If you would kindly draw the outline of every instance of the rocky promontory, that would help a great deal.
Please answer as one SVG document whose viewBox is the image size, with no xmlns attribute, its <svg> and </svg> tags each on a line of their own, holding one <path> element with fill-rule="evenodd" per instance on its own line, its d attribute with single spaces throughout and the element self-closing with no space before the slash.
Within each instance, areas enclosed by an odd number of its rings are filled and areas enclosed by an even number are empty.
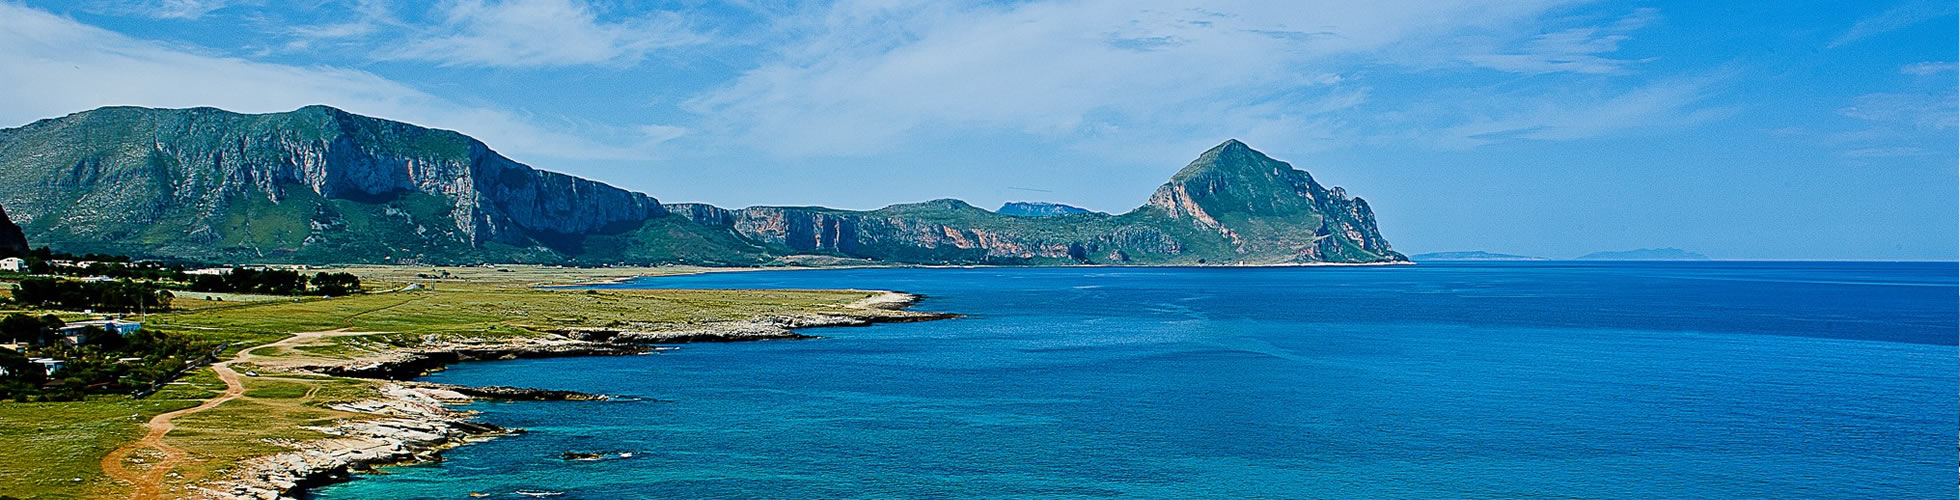
<svg viewBox="0 0 1960 500">
<path fill-rule="evenodd" d="M 229 479 L 207 483 L 193 493 L 201 498 L 270 500 L 295 498 L 304 488 L 348 480 L 352 473 L 386 465 L 438 461 L 440 451 L 467 443 L 510 433 L 506 429 L 472 420 L 475 413 L 450 409 L 448 405 L 470 401 L 470 397 L 453 391 L 388 384 L 381 388 L 382 398 L 330 406 L 337 410 L 377 416 L 377 418 L 345 421 L 332 426 L 311 429 L 333 437 L 320 440 L 283 442 L 291 451 L 249 459 L 240 464 Z"/>
</svg>

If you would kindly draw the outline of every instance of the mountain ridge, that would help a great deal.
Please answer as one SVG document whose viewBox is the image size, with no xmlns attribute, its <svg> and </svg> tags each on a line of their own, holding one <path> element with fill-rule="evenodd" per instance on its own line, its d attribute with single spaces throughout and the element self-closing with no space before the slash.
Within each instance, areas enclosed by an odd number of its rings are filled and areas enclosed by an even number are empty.
<svg viewBox="0 0 1960 500">
<path fill-rule="evenodd" d="M 1321 186 L 1307 174 L 1232 139 L 1201 155 L 1163 184 L 1144 206 L 1118 216 L 1096 212 L 1056 217 L 1005 216 L 951 198 L 868 210 L 762 206 L 731 209 L 702 204 L 662 204 L 652 196 L 519 163 L 460 133 L 353 114 L 323 105 L 283 113 L 241 114 L 210 108 L 164 109 L 108 106 L 0 131 L 0 199 L 37 241 L 74 251 L 100 251 L 218 261 L 274 261 L 320 263 L 423 263 L 527 262 L 589 265 L 679 263 L 755 266 L 805 254 L 895 264 L 1252 264 L 1404 261 L 1379 234 L 1367 202 Z"/>
<path fill-rule="evenodd" d="M 1014 201 L 1005 203 L 994 212 L 1004 215 L 1008 215 L 1028 217 L 1045 217 L 1089 213 L 1093 211 L 1087 209 L 1059 203 L 1045 202 Z"/>
</svg>

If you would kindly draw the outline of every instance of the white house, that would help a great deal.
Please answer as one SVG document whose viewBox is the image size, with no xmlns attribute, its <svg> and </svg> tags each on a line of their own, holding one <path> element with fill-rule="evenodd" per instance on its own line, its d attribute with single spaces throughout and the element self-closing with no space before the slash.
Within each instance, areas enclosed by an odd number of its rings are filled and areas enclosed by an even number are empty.
<svg viewBox="0 0 1960 500">
<path fill-rule="evenodd" d="M 30 358 L 29 362 L 41 365 L 47 375 L 51 375 L 64 366 L 65 362 L 62 360 L 50 358 Z"/>
<path fill-rule="evenodd" d="M 87 342 L 86 329 L 92 326 L 122 336 L 141 330 L 141 322 L 126 321 L 115 319 L 80 321 L 65 324 L 57 333 L 72 343 L 77 345 Z"/>
<path fill-rule="evenodd" d="M 13 272 L 25 272 L 27 269 L 27 265 L 24 259 L 17 257 L 7 257 L 0 260 L 0 271 Z"/>
</svg>

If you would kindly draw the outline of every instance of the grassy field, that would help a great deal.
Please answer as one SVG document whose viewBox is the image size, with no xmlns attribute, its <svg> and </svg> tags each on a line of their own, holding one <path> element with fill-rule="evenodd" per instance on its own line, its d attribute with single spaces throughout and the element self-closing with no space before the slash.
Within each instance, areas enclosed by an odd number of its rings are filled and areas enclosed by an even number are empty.
<svg viewBox="0 0 1960 500">
<path fill-rule="evenodd" d="M 870 296 L 872 292 L 840 291 L 625 290 L 591 291 L 477 288 L 452 290 L 434 289 L 287 302 L 260 303 L 249 306 L 150 316 L 150 321 L 160 327 L 193 330 L 257 333 L 303 332 L 342 329 L 422 335 L 521 335 L 520 329 L 536 331 L 564 328 L 613 328 L 656 329 L 709 322 L 738 320 L 769 315 L 819 311 L 843 306 Z"/>
<path fill-rule="evenodd" d="M 569 328 L 655 330 L 776 315 L 835 311 L 874 293 L 859 291 L 608 290 L 541 289 L 537 286 L 699 271 L 691 268 L 564 269 L 533 266 L 492 268 L 362 267 L 346 269 L 360 275 L 369 290 L 397 289 L 408 283 L 421 283 L 425 289 L 330 298 L 213 301 L 180 299 L 181 310 L 145 317 L 146 328 L 233 344 L 225 356 L 290 337 L 294 333 L 345 329 L 376 334 L 321 337 L 302 344 L 267 347 L 253 351 L 255 365 L 235 365 L 235 370 L 263 370 L 266 376 L 243 378 L 244 396 L 202 412 L 179 417 L 165 441 L 188 452 L 191 460 L 174 469 L 173 483 L 217 477 L 240 459 L 281 451 L 280 440 L 318 439 L 324 435 L 304 428 L 365 416 L 329 409 L 328 404 L 372 397 L 378 382 L 277 372 L 274 361 L 351 357 L 437 340 L 549 335 L 550 331 Z M 148 399 L 105 397 L 70 403 L 0 403 L 0 494 L 26 498 L 107 498 L 127 495 L 126 489 L 108 480 L 98 466 L 102 456 L 144 434 L 143 422 L 160 413 L 194 406 L 224 389 L 209 369 L 202 369 Z M 440 275 L 440 269 L 450 272 L 444 279 L 417 278 L 415 274 Z"/>
<path fill-rule="evenodd" d="M 224 385 L 204 369 L 200 374 L 187 377 L 146 399 L 136 400 L 120 396 L 93 398 L 86 401 L 50 403 L 0 403 L 0 494 L 32 499 L 104 498 L 126 494 L 125 489 L 108 481 L 99 466 L 101 457 L 124 443 L 134 440 L 145 432 L 141 424 L 156 414 L 194 406 L 203 400 L 215 396 Z"/>
<path fill-rule="evenodd" d="M 173 470 L 176 475 L 170 482 L 181 483 L 217 477 L 242 459 L 285 451 L 282 441 L 312 440 L 330 437 L 306 427 L 328 427 L 337 421 L 365 418 L 369 415 L 330 409 L 329 404 L 374 398 L 378 382 L 344 378 L 282 374 L 241 379 L 246 389 L 243 397 L 225 403 L 210 410 L 178 418 L 173 429 L 165 438 L 166 443 L 189 452 L 191 460 Z"/>
<path fill-rule="evenodd" d="M 362 278 L 364 287 L 373 290 L 396 288 L 411 283 L 439 286 L 450 285 L 499 287 L 504 288 L 532 288 L 545 285 L 559 285 L 613 280 L 639 276 L 656 276 L 716 271 L 727 269 L 684 266 L 584 268 L 531 265 L 502 265 L 494 267 L 474 266 L 455 267 L 441 266 L 350 266 L 334 270 L 356 274 Z M 448 277 L 428 278 L 417 275 L 442 276 L 446 272 Z"/>
</svg>

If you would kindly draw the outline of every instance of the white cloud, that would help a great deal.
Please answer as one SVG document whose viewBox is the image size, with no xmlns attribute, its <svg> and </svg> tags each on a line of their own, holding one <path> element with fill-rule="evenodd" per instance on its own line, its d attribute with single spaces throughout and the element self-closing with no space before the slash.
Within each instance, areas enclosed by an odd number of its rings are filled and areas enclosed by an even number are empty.
<svg viewBox="0 0 1960 500">
<path fill-rule="evenodd" d="M 1312 121 L 1314 103 L 1354 95 L 1365 88 L 1341 75 L 1356 62 L 1392 46 L 1465 30 L 1484 32 L 1508 31 L 1561 2 L 1402 1 L 1380 2 L 1242 0 L 1213 2 L 1092 0 L 991 4 L 878 0 L 843 0 L 805 23 L 787 22 L 780 56 L 685 104 L 707 119 L 716 132 L 743 137 L 753 145 L 787 155 L 856 155 L 876 153 L 916 131 L 965 128 L 1016 131 L 1047 136 L 1094 133 L 1142 123 L 1155 130 L 1216 129 L 1218 124 L 1242 124 L 1235 133 L 1277 120 Z M 1543 41 L 1538 49 L 1548 51 L 1555 45 L 1597 56 L 1619 40 L 1609 33 L 1582 41 Z M 1198 116 L 1178 110 L 1203 109 L 1242 114 Z"/>
<path fill-rule="evenodd" d="M 1837 110 L 1844 116 L 1886 124 L 1901 125 L 1920 130 L 1942 130 L 1953 129 L 1960 120 L 1960 109 L 1956 105 L 1956 96 L 1950 92 L 1936 93 L 1875 93 L 1862 95 L 1854 98 L 1852 104 Z"/>
<path fill-rule="evenodd" d="M 193 20 L 202 18 L 214 11 L 228 7 L 237 2 L 230 0 L 118 0 L 97 4 L 94 10 L 120 15 L 133 15 L 161 19 L 174 19 Z"/>
<path fill-rule="evenodd" d="M 1960 69 L 1960 65 L 1953 62 L 1944 62 L 1931 61 L 1904 65 L 1900 70 L 1901 74 L 1924 76 L 1947 72 L 1951 72 Z"/>
<path fill-rule="evenodd" d="M 1707 77 L 1664 80 L 1618 93 L 1602 94 L 1503 96 L 1484 102 L 1465 102 L 1460 105 L 1480 110 L 1508 110 L 1500 114 L 1479 116 L 1438 131 L 1420 133 L 1416 139 L 1432 141 L 1441 148 L 1468 148 L 1512 140 L 1574 140 L 1638 130 L 1667 130 L 1697 124 L 1727 116 L 1733 109 L 1699 107 L 1715 85 L 1724 80 L 1724 75 Z"/>
<path fill-rule="evenodd" d="M 1826 48 L 1837 48 L 1863 39 L 1904 28 L 1927 21 L 1955 13 L 1955 3 L 1949 0 L 1914 0 L 1909 2 L 1856 22 L 1853 26 L 1829 43 Z"/>
<path fill-rule="evenodd" d="M 0 115 L 0 123 L 15 124 L 110 105 L 169 107 L 212 106 L 239 112 L 257 113 L 287 111 L 309 104 L 328 104 L 356 113 L 465 132 L 512 156 L 532 155 L 561 158 L 642 158 L 648 153 L 642 146 L 659 142 L 643 140 L 630 147 L 612 146 L 566 132 L 564 127 L 544 127 L 534 124 L 531 117 L 507 111 L 464 106 L 364 71 L 315 66 L 280 65 L 194 53 L 129 37 L 30 8 L 0 2 L 0 60 Z"/>
<path fill-rule="evenodd" d="M 1465 55 L 1464 61 L 1477 66 L 1515 73 L 1556 73 L 1560 72 L 1602 74 L 1623 72 L 1629 64 L 1642 61 L 1611 58 L 1602 55 L 1618 51 L 1621 43 L 1631 38 L 1631 33 L 1660 19 L 1657 11 L 1650 8 L 1637 10 L 1632 14 L 1608 25 L 1578 27 L 1538 35 L 1522 42 L 1517 48 Z"/>
<path fill-rule="evenodd" d="M 453 0 L 436 8 L 441 24 L 423 29 L 393 48 L 381 50 L 377 55 L 380 59 L 427 61 L 449 66 L 542 67 L 585 65 L 633 65 L 654 50 L 703 43 L 707 39 L 690 31 L 680 16 L 662 11 L 611 22 L 601 21 L 599 9 L 581 0 Z"/>
<path fill-rule="evenodd" d="M 1938 154 L 1937 152 L 1923 148 L 1901 146 L 1899 147 L 1883 147 L 1851 149 L 1844 152 L 1843 156 L 1851 158 L 1895 158 L 1929 156 Z"/>
</svg>

